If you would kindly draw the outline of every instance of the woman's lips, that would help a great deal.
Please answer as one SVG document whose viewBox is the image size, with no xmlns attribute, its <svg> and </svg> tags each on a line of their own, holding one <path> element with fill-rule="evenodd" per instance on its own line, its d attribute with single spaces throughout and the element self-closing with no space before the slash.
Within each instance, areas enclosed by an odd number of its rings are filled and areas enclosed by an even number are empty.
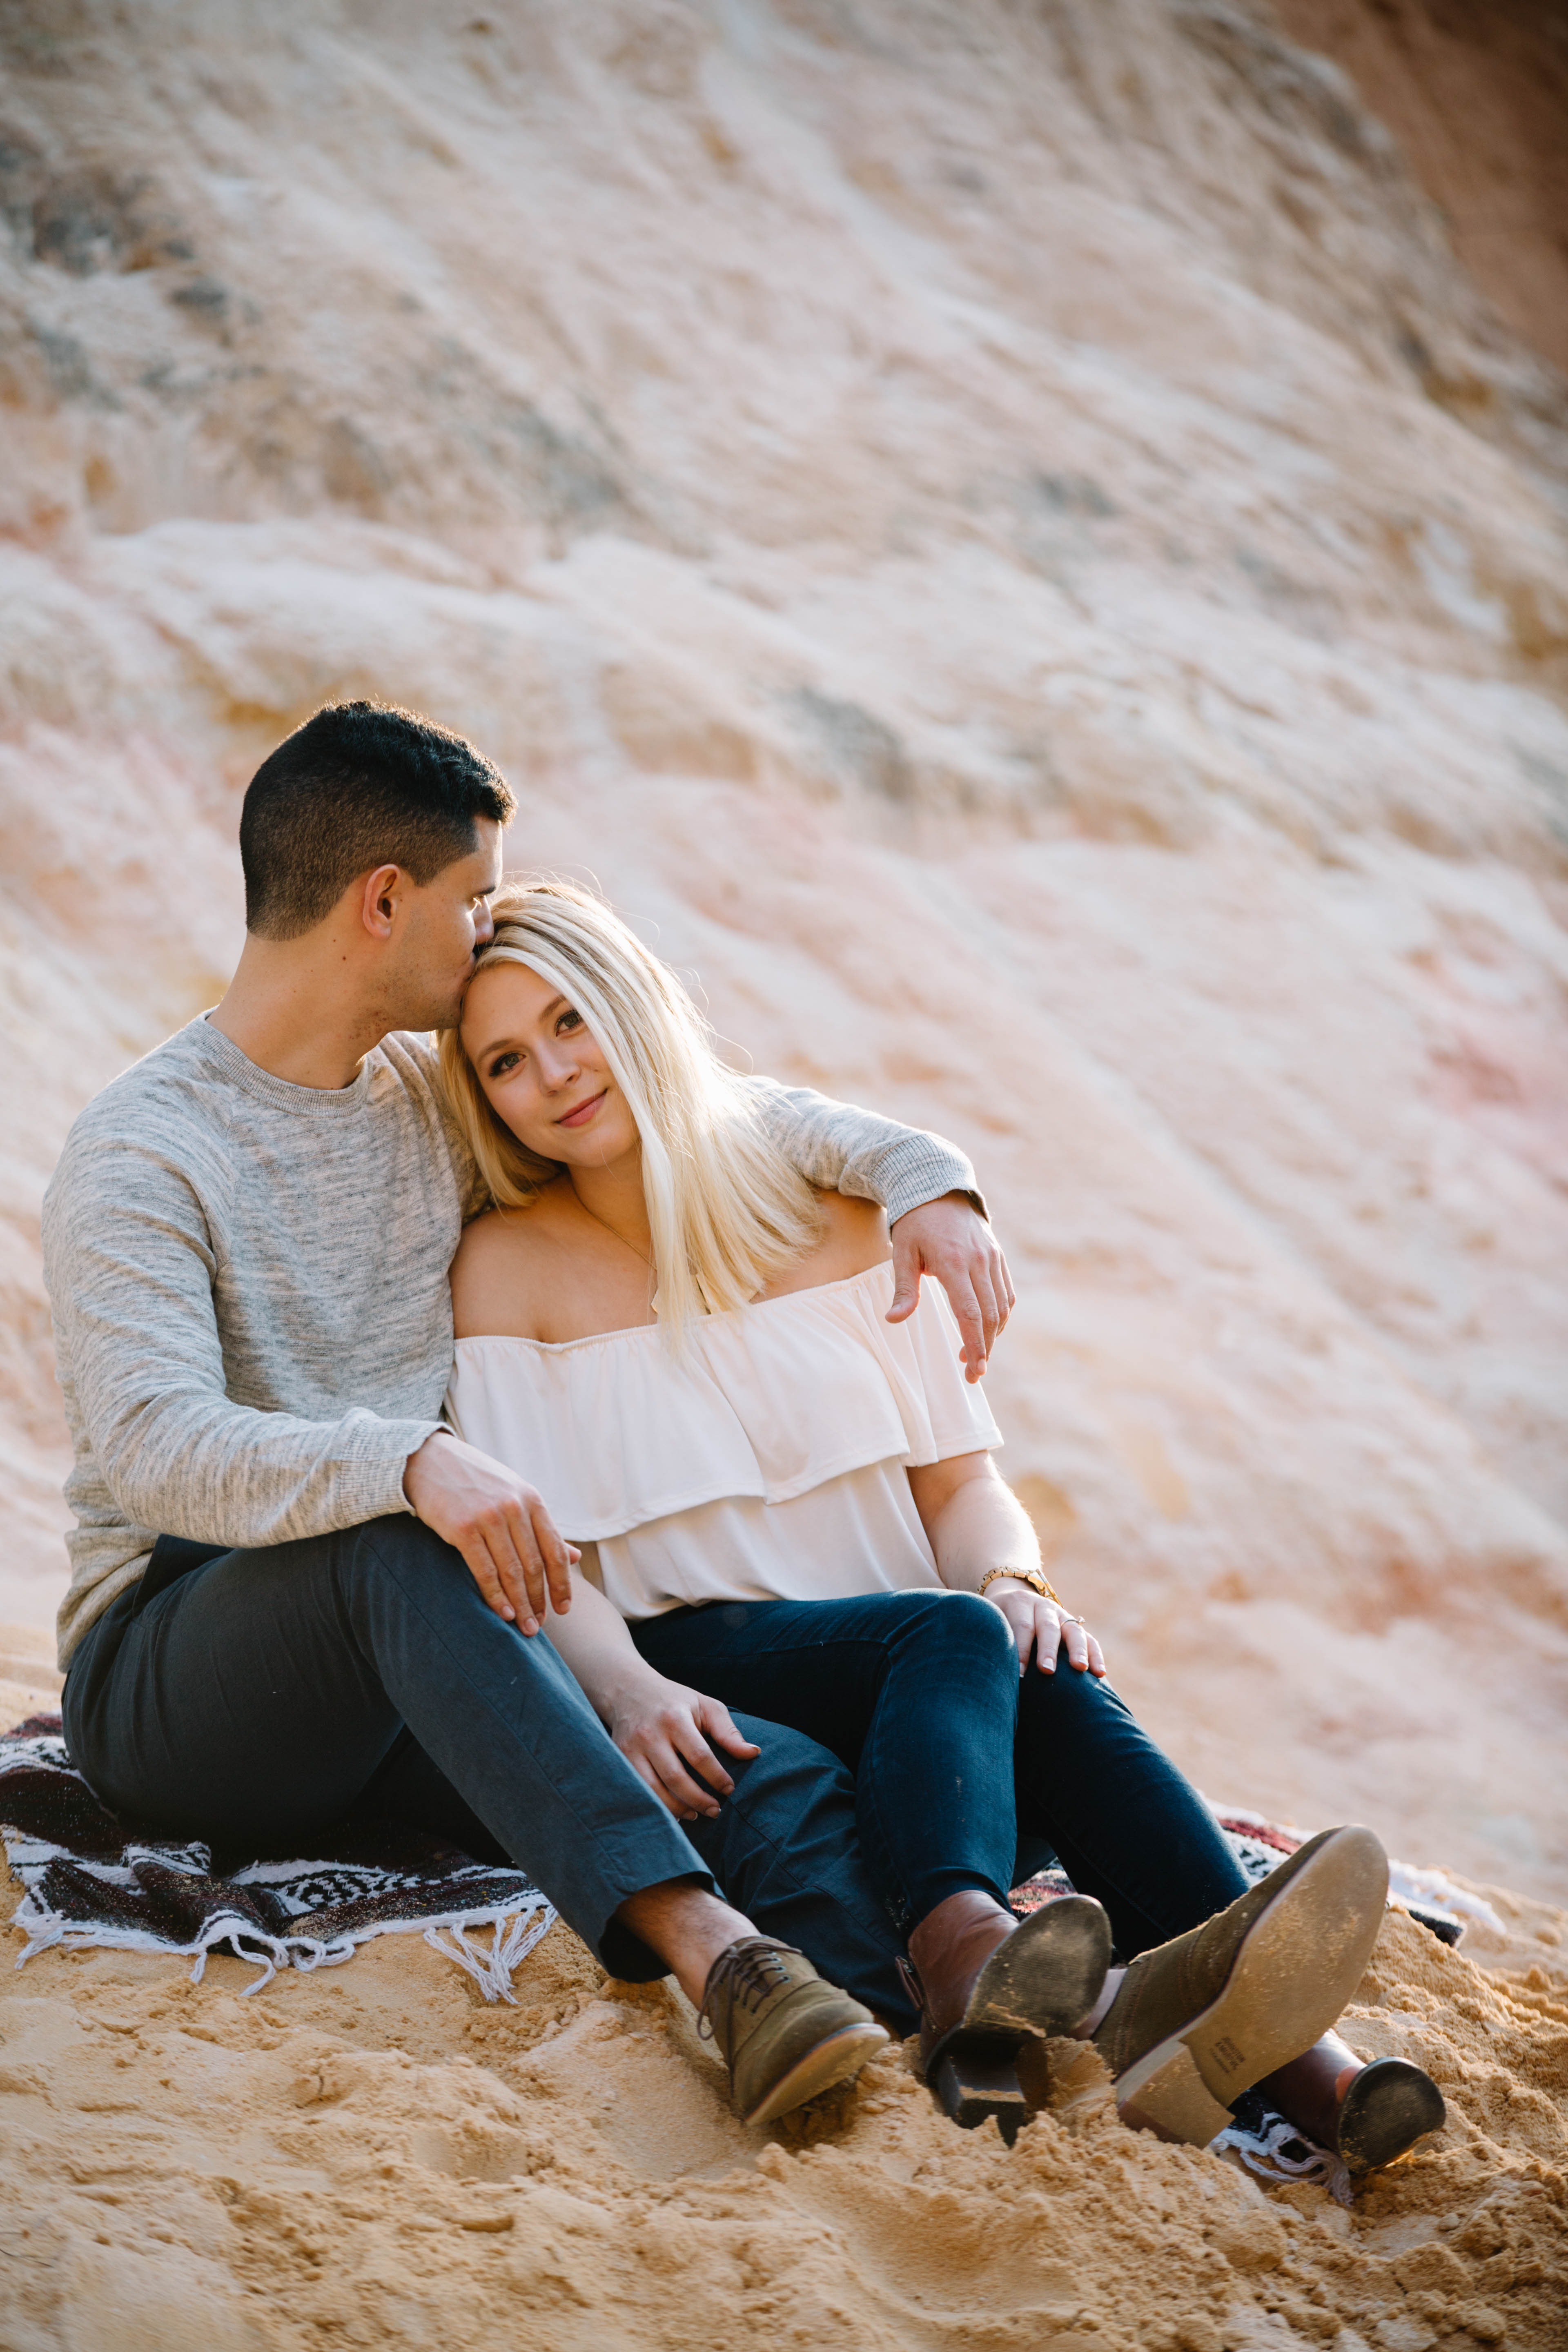
<svg viewBox="0 0 1568 2352">
<path fill-rule="evenodd" d="M 561 1127 L 577 1129 L 586 1124 L 605 1099 L 605 1089 L 554 1123 Z"/>
</svg>

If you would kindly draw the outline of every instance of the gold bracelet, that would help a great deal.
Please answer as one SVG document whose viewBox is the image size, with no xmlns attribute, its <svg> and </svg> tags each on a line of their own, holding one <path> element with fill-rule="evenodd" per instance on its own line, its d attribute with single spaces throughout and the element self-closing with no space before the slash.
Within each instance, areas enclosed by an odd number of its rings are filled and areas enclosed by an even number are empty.
<svg viewBox="0 0 1568 2352">
<path fill-rule="evenodd" d="M 1038 1570 L 1004 1565 L 990 1570 L 981 1580 L 976 1589 L 979 1596 L 984 1597 L 990 1583 L 1002 1576 L 1011 1576 L 1031 1587 L 1040 1598 L 1047 1598 L 1059 1607 L 1065 1606 L 1047 1578 Z"/>
</svg>

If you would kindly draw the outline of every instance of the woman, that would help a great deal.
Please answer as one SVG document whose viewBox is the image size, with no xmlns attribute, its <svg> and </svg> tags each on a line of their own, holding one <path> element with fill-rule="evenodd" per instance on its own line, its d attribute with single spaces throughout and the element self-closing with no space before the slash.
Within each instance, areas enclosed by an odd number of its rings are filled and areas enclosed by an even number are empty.
<svg viewBox="0 0 1568 2352">
<path fill-rule="evenodd" d="M 791 1726 L 830 1748 L 854 1775 L 860 1845 L 908 1957 L 928 2080 L 960 2121 L 1016 2118 L 1016 2053 L 1028 2034 L 1067 2032 L 1095 2039 L 1127 2119 L 1204 2145 L 1229 2120 L 1228 2102 L 1254 2084 L 1358 2168 L 1385 2160 L 1442 2118 L 1435 2086 L 1396 2061 L 1366 2068 L 1328 2032 L 1361 1978 L 1383 1915 L 1387 1864 L 1369 1831 L 1329 1831 L 1252 1888 L 1205 1808 L 1108 1685 L 1099 1643 L 1043 1579 L 1033 1528 L 990 1461 L 1000 1436 L 979 1391 L 963 1380 L 947 1305 L 929 1285 L 912 1318 L 889 1330 L 889 1246 L 879 1211 L 812 1192 L 766 1143 L 677 980 L 598 899 L 552 882 L 504 891 L 442 1068 L 452 1104 L 498 1206 L 468 1227 L 452 1271 L 458 1353 L 447 1412 L 465 1438 L 536 1479 L 583 1564 L 570 1615 L 551 1620 L 551 1637 L 632 1763 L 681 1818 L 713 1814 L 728 1780 L 713 1748 L 745 1754 L 726 1706 Z M 1084 1895 L 1016 1926 L 1006 1890 L 1053 1850 Z M 1129 1965 L 1107 1970 L 1111 1936 Z"/>
</svg>

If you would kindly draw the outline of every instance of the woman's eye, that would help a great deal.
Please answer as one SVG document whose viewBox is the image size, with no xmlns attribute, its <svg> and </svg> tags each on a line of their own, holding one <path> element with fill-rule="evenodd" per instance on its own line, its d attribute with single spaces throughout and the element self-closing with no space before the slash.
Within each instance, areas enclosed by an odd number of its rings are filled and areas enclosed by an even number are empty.
<svg viewBox="0 0 1568 2352">
<path fill-rule="evenodd" d="M 505 1075 L 519 1065 L 520 1057 L 515 1052 L 508 1052 L 496 1057 L 489 1067 L 488 1074 L 491 1081 Z"/>
<path fill-rule="evenodd" d="M 558 1024 L 558 1034 L 570 1032 L 583 1025 L 582 1016 L 574 1010 L 569 1008 L 561 1015 Z"/>
</svg>

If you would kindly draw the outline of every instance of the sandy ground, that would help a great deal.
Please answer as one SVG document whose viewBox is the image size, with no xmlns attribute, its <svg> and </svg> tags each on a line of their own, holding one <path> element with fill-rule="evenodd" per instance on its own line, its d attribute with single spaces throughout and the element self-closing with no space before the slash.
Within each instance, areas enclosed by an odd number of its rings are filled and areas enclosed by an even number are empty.
<svg viewBox="0 0 1568 2352">
<path fill-rule="evenodd" d="M 940 2117 L 899 2051 L 773 2131 L 744 2131 L 725 2111 L 721 2074 L 679 1995 L 612 1983 L 559 1923 L 517 1973 L 517 2008 L 486 2007 L 465 1977 L 413 1937 L 381 1938 L 340 1970 L 285 1976 L 247 1999 L 251 1969 L 220 1958 L 195 1987 L 183 1962 L 110 1953 L 45 1954 L 0 1981 L 0 2345 L 8 2352 L 240 2352 L 347 2345 L 527 2345 L 531 2352 L 698 2352 L 719 2343 L 907 2352 L 1077 2345 L 1089 2352 L 1278 2352 L 1318 2343 L 1340 2352 L 1412 2352 L 1480 2345 L 1546 2352 L 1568 2341 L 1568 1960 L 1563 1914 L 1488 1888 L 1509 1934 L 1472 1928 L 1467 1952 L 1451 1952 L 1409 1918 L 1391 1915 L 1344 2030 L 1363 2054 L 1408 2054 L 1435 2074 L 1449 2104 L 1449 2127 L 1363 2189 L 1346 2211 L 1317 2187 L 1261 2188 L 1224 2159 L 1128 2132 L 1117 2122 L 1099 2058 L 1069 2042 L 1047 2045 L 1049 2100 L 1008 2153 L 992 2130 L 963 2135 Z"/>
</svg>

